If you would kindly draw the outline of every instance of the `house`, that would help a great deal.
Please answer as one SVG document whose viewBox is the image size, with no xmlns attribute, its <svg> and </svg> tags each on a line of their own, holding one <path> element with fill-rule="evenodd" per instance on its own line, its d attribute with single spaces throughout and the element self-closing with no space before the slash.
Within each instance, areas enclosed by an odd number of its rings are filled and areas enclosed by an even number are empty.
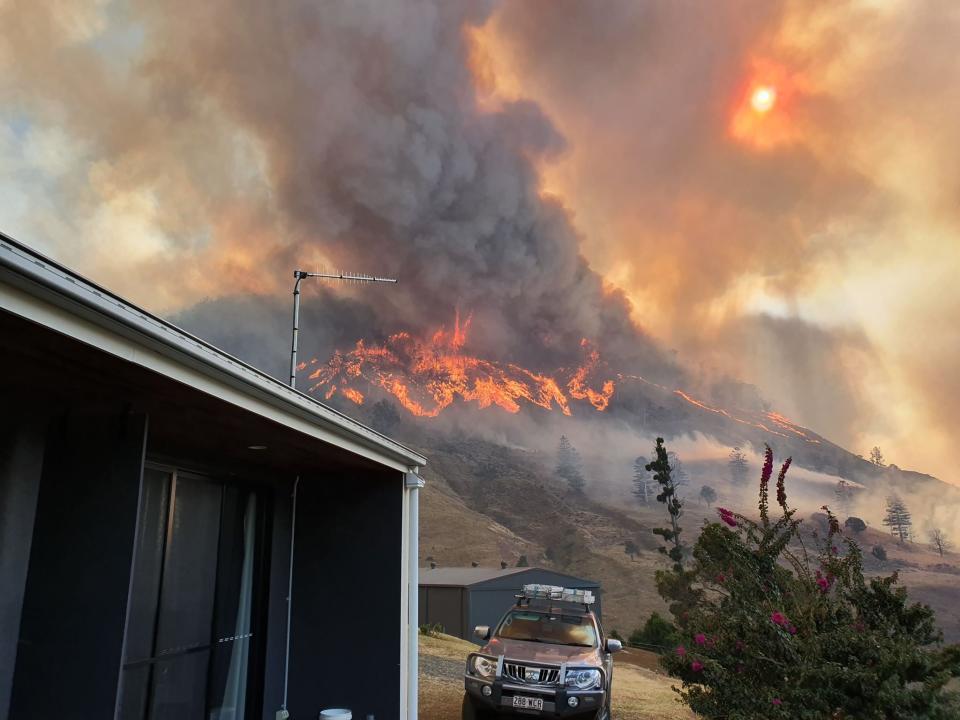
<svg viewBox="0 0 960 720">
<path fill-rule="evenodd" d="M 409 602 L 417 585 L 418 474 L 425 458 L 118 297 L 5 236 L 0 238 L 0 719 L 185 718 L 317 718 L 322 708 L 349 707 L 357 718 L 416 718 L 417 603 Z"/>
<path fill-rule="evenodd" d="M 474 641 L 473 630 L 477 625 L 495 626 L 507 609 L 516 602 L 516 596 L 525 584 L 545 584 L 593 591 L 596 599 L 593 609 L 599 620 L 601 616 L 600 583 L 537 567 L 520 567 L 499 569 L 479 567 L 433 567 L 420 569 L 419 592 L 419 620 L 422 625 L 441 625 L 446 633 Z"/>
</svg>

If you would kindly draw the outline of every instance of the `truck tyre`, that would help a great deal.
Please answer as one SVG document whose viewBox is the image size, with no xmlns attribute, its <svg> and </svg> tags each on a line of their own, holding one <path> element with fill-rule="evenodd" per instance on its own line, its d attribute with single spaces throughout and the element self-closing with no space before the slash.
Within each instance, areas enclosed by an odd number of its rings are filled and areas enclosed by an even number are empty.
<svg viewBox="0 0 960 720">
<path fill-rule="evenodd" d="M 465 693 L 462 706 L 462 720 L 492 720 L 498 716 L 495 713 L 485 708 L 477 707 L 469 695 Z"/>
</svg>

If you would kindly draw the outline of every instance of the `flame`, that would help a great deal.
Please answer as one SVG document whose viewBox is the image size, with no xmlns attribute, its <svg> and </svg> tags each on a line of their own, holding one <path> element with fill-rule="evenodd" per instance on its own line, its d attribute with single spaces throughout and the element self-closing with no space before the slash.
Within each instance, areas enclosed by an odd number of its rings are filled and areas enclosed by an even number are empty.
<svg viewBox="0 0 960 720">
<path fill-rule="evenodd" d="M 313 370 L 309 377 L 314 383 L 309 389 L 328 400 L 338 393 L 358 405 L 364 404 L 369 393 L 355 387 L 378 388 L 392 395 L 402 407 L 415 416 L 431 418 L 438 416 L 458 399 L 482 409 L 496 406 L 510 413 L 519 413 L 523 402 L 571 416 L 573 401 L 585 401 L 598 412 L 607 411 L 617 386 L 613 379 L 603 379 L 607 369 L 598 350 L 585 338 L 579 344 L 585 360 L 576 368 L 559 370 L 552 375 L 539 373 L 514 364 L 484 359 L 466 351 L 472 315 L 462 322 L 458 311 L 451 332 L 442 326 L 426 340 L 419 340 L 407 332 L 394 333 L 382 344 L 369 344 L 362 339 L 348 352 L 336 351 L 329 361 Z M 618 382 L 639 382 L 675 397 L 696 408 L 780 437 L 797 437 L 809 443 L 820 443 L 800 426 L 778 413 L 723 409 L 711 406 L 681 389 L 672 389 L 636 375 L 618 374 Z M 307 365 L 319 365 L 314 358 Z"/>
<path fill-rule="evenodd" d="M 426 341 L 421 341 L 404 332 L 394 333 L 381 345 L 369 345 L 361 339 L 349 353 L 337 351 L 327 364 L 313 371 L 309 377 L 315 383 L 309 390 L 322 393 L 328 399 L 338 392 L 359 405 L 364 403 L 365 395 L 353 386 L 361 382 L 388 391 L 409 413 L 422 417 L 436 417 L 459 398 L 480 408 L 495 406 L 512 413 L 520 412 L 521 401 L 571 416 L 571 399 L 588 401 L 597 411 L 607 409 L 615 388 L 612 380 L 604 380 L 598 389 L 591 387 L 588 380 L 600 370 L 600 354 L 585 340 L 580 344 L 587 356 L 584 364 L 569 372 L 559 371 L 556 377 L 531 371 L 514 364 L 484 359 L 465 352 L 472 316 L 461 322 L 458 312 L 451 332 L 441 327 Z"/>
</svg>

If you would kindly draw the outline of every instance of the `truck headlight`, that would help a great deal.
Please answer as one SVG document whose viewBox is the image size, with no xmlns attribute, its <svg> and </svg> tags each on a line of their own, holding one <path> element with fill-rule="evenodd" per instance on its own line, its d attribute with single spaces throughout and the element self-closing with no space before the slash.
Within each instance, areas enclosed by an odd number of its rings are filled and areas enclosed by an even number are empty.
<svg viewBox="0 0 960 720">
<path fill-rule="evenodd" d="M 487 658 L 480 656 L 475 656 L 472 661 L 472 669 L 475 674 L 485 678 L 490 678 L 494 676 L 496 672 L 496 663 Z"/>
<path fill-rule="evenodd" d="M 600 686 L 601 674 L 599 670 L 595 669 L 581 669 L 579 670 L 568 670 L 566 676 L 566 684 L 581 690 L 591 689 Z"/>
</svg>

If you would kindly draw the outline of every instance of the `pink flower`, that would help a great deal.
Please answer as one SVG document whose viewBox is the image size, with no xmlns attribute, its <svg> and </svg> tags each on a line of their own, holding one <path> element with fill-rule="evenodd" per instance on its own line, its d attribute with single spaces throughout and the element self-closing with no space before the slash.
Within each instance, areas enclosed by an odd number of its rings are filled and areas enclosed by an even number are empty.
<svg viewBox="0 0 960 720">
<path fill-rule="evenodd" d="M 726 576 L 722 573 L 718 573 L 715 579 L 719 584 L 723 584 L 726 580 Z"/>
<path fill-rule="evenodd" d="M 718 508 L 718 513 L 722 521 L 728 525 L 735 528 L 738 524 L 733 514 L 730 510 L 723 508 Z"/>
<path fill-rule="evenodd" d="M 702 646 L 707 643 L 707 639 L 704 633 L 699 633 L 694 636 L 695 643 Z"/>
<path fill-rule="evenodd" d="M 788 622 L 786 617 L 782 612 L 776 611 L 771 614 L 770 619 L 773 623 L 779 626 L 784 627 Z"/>
<path fill-rule="evenodd" d="M 685 647 L 681 645 L 682 646 L 678 646 L 675 650 L 676 655 L 681 656 L 685 656 L 687 652 Z"/>
<path fill-rule="evenodd" d="M 779 505 L 785 509 L 786 509 L 785 477 L 792 462 L 792 458 L 788 458 L 784 463 L 780 471 L 777 482 L 777 500 Z"/>
<path fill-rule="evenodd" d="M 699 672 L 703 670 L 704 666 L 701 662 L 697 661 L 693 661 L 691 665 L 691 669 L 695 672 Z"/>
<path fill-rule="evenodd" d="M 825 578 L 821 577 L 816 580 L 817 585 L 820 587 L 821 591 L 825 593 L 829 590 L 830 586 L 829 581 Z"/>
<path fill-rule="evenodd" d="M 744 650 L 745 646 L 745 645 L 743 641 L 738 639 L 735 644 L 737 650 L 740 651 Z"/>
<path fill-rule="evenodd" d="M 790 634 L 795 636 L 797 632 L 797 628 L 791 624 L 790 624 L 787 629 Z"/>
<path fill-rule="evenodd" d="M 782 702 L 779 698 L 775 698 L 773 699 L 772 700 L 772 704 L 776 706 L 781 706 Z"/>
</svg>

